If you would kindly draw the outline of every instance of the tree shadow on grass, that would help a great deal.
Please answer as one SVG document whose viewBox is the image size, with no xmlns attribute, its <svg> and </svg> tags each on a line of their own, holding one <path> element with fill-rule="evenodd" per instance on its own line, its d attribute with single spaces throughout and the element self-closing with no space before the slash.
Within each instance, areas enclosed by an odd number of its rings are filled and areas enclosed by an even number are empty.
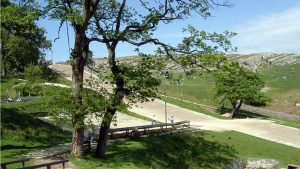
<svg viewBox="0 0 300 169">
<path fill-rule="evenodd" d="M 22 142 L 28 144 L 33 144 L 37 145 L 37 144 L 45 146 L 55 145 L 59 143 L 63 143 L 70 140 L 72 136 L 68 133 L 63 131 L 57 127 L 55 128 L 43 123 L 37 119 L 31 116 L 30 114 L 26 113 L 19 112 L 19 110 L 15 108 L 1 108 L 1 136 L 4 141 L 9 145 L 14 146 L 18 146 L 18 142 Z"/>
<path fill-rule="evenodd" d="M 151 136 L 134 141 L 118 142 L 108 146 L 108 150 L 105 158 L 100 161 L 102 163 L 113 168 L 117 168 L 130 163 L 139 168 L 172 168 L 176 169 L 195 168 L 203 168 L 207 169 L 212 168 L 221 168 L 232 161 L 236 157 L 234 149 L 231 147 L 214 142 L 205 140 L 200 132 L 195 133 L 184 133 L 170 134 L 158 136 Z M 91 157 L 94 158 L 99 161 L 96 157 Z"/>
</svg>

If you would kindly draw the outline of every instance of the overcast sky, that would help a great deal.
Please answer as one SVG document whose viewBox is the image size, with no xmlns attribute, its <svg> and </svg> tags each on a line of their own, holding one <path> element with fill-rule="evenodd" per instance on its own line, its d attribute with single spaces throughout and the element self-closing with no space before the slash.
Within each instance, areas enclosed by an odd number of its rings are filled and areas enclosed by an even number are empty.
<svg viewBox="0 0 300 169">
<path fill-rule="evenodd" d="M 185 27 L 190 24 L 200 29 L 210 32 L 216 32 L 221 33 L 226 30 L 232 31 L 239 34 L 232 40 L 233 45 L 239 48 L 237 53 L 254 53 L 265 52 L 288 53 L 300 53 L 300 0 L 230 0 L 234 5 L 228 9 L 224 7 L 215 9 L 212 12 L 213 16 L 205 20 L 198 16 L 193 16 L 187 20 L 167 25 L 160 25 L 157 31 L 154 35 L 164 42 L 174 45 L 180 42 L 184 35 L 181 31 Z M 67 60 L 69 55 L 68 50 L 66 26 L 63 26 L 60 35 L 60 39 L 55 42 L 53 40 L 58 36 L 57 32 L 59 25 L 58 21 L 41 20 L 37 23 L 46 29 L 48 39 L 52 41 L 53 44 L 52 52 L 47 52 L 46 59 L 50 60 L 52 57 L 54 62 Z M 134 46 L 124 44 L 117 47 L 117 56 L 122 56 L 137 55 L 134 51 Z M 91 43 L 91 49 L 96 57 L 105 57 L 107 53 L 103 45 L 98 43 Z M 148 53 L 153 53 L 157 47 L 150 45 L 143 48 L 142 51 Z M 74 44 L 72 27 L 69 27 L 70 37 L 70 44 L 72 48 Z M 134 0 L 128 2 L 134 3 Z"/>
</svg>

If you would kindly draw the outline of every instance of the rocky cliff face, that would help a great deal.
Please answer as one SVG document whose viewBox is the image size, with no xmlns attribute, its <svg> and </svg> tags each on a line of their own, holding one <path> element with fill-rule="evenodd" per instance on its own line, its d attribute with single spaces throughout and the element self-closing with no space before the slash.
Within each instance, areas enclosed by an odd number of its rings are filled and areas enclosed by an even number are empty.
<svg viewBox="0 0 300 169">
<path fill-rule="evenodd" d="M 256 70 L 257 69 L 261 66 L 267 66 L 280 65 L 291 64 L 300 63 L 300 54 L 286 53 L 279 54 L 275 53 L 256 53 L 254 54 L 232 54 L 228 55 L 228 58 L 231 60 L 237 61 L 238 62 L 252 70 Z"/>
</svg>

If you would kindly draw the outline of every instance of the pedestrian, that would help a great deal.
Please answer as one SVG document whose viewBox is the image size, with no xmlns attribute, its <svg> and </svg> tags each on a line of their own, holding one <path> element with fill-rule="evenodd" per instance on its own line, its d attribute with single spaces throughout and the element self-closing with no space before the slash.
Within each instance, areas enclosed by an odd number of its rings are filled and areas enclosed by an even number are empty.
<svg viewBox="0 0 300 169">
<path fill-rule="evenodd" d="M 152 123 L 152 124 L 156 124 L 157 123 L 156 118 L 155 114 L 154 116 L 153 114 Z"/>
<path fill-rule="evenodd" d="M 174 121 L 174 117 L 172 116 L 171 116 L 170 121 L 172 123 L 176 122 Z"/>
<path fill-rule="evenodd" d="M 91 145 L 92 143 L 95 138 L 95 130 L 93 126 L 90 128 L 89 127 L 88 134 L 88 140 L 90 141 Z"/>
</svg>

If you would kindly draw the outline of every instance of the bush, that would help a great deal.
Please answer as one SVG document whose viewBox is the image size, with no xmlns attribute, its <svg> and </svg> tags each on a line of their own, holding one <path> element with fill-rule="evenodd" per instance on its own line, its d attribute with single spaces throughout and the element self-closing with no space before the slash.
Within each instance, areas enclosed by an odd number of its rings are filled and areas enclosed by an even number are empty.
<svg viewBox="0 0 300 169">
<path fill-rule="evenodd" d="M 31 64 L 26 67 L 25 66 L 24 75 L 25 79 L 30 83 L 40 83 L 44 82 L 44 72 L 43 67 Z"/>
<path fill-rule="evenodd" d="M 30 96 L 28 95 L 35 96 L 40 96 L 42 94 L 43 86 L 44 85 L 39 84 L 25 83 L 21 83 L 15 86 L 14 87 L 14 88 L 18 93 L 19 91 L 22 96 Z"/>
</svg>

